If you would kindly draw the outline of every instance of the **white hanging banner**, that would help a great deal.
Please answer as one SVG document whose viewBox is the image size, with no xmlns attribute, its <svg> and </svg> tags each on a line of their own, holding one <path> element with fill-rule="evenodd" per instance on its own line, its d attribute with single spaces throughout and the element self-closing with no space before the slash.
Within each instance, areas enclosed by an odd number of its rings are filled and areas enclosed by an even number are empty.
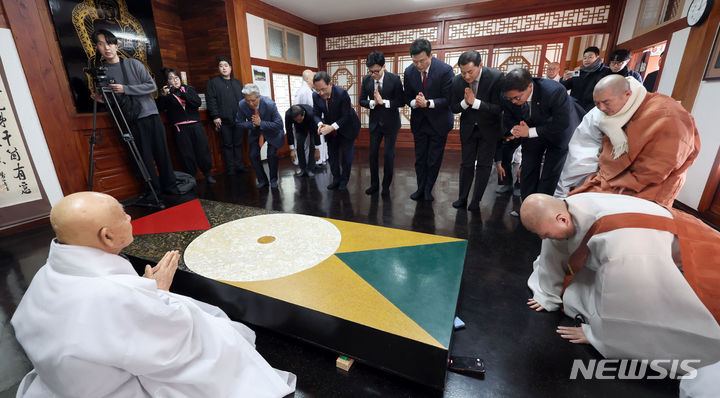
<svg viewBox="0 0 720 398">
<path fill-rule="evenodd" d="M 22 132 L 19 126 L 16 111 L 9 94 L 6 82 L 6 76 L 3 72 L 0 76 L 0 208 L 16 205 L 42 199 L 40 188 L 30 158 Z"/>
</svg>

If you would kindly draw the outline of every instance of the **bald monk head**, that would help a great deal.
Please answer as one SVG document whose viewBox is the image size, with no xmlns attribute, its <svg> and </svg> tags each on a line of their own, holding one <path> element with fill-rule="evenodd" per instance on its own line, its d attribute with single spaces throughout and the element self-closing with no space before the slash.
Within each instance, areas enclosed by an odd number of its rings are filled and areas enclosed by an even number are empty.
<svg viewBox="0 0 720 398">
<path fill-rule="evenodd" d="M 121 204 L 111 196 L 95 192 L 78 192 L 65 197 L 54 205 L 50 214 L 50 222 L 56 234 L 58 242 L 62 244 L 93 247 L 116 255 L 133 241 L 132 228 L 129 215 L 125 213 Z"/>
<path fill-rule="evenodd" d="M 520 215 L 523 225 L 530 231 L 539 235 L 541 239 L 549 238 L 554 239 L 567 239 L 575 233 L 575 228 L 566 204 L 564 200 L 555 198 L 545 194 L 532 194 L 523 201 L 520 211 Z"/>
<path fill-rule="evenodd" d="M 621 110 L 632 94 L 629 82 L 621 75 L 612 74 L 605 77 L 598 82 L 594 89 L 593 94 L 594 102 L 597 108 L 608 116 L 612 116 Z"/>
<path fill-rule="evenodd" d="M 311 70 L 307 69 L 303 71 L 302 75 L 302 79 L 311 87 L 313 86 L 313 79 L 315 74 L 316 73 Z"/>
</svg>

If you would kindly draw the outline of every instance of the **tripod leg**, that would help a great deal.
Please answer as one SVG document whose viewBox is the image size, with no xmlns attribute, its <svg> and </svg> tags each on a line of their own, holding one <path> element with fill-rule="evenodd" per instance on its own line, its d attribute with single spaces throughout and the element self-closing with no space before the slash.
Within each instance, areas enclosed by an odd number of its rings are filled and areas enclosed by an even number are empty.
<svg viewBox="0 0 720 398">
<path fill-rule="evenodd" d="M 111 89 L 106 87 L 102 89 L 103 97 L 113 118 L 114 122 L 120 133 L 121 137 L 128 147 L 132 157 L 141 173 L 143 179 L 149 187 L 157 206 L 163 208 L 164 206 L 161 202 L 153 186 L 151 178 L 146 166 L 138 149 L 127 121 L 119 106 L 119 103 L 115 94 Z M 112 103 L 109 101 L 112 97 Z M 118 115 L 122 121 L 121 124 Z"/>
</svg>

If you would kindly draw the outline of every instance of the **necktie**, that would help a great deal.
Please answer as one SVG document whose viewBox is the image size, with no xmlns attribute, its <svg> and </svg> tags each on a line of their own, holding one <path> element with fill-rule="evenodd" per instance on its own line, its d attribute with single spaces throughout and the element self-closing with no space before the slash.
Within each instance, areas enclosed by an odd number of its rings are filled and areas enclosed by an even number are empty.
<svg viewBox="0 0 720 398">
<path fill-rule="evenodd" d="M 258 108 L 256 108 L 254 114 L 256 116 L 259 118 L 259 113 Z M 255 128 L 259 128 L 259 126 L 255 126 Z"/>
<path fill-rule="evenodd" d="M 423 91 L 425 91 L 426 87 L 426 83 L 427 73 L 428 72 L 424 71 L 422 73 L 422 81 Z"/>
<path fill-rule="evenodd" d="M 521 106 L 521 111 L 522 117 L 524 121 L 529 122 L 531 116 L 530 107 L 529 101 L 525 101 Z"/>
<path fill-rule="evenodd" d="M 332 102 L 332 98 L 330 96 L 327 100 L 327 106 L 328 112 L 326 116 L 326 119 L 330 119 L 330 111 Z M 333 130 L 335 131 L 332 131 L 331 136 L 333 137 L 337 136 L 337 131 Z"/>
<path fill-rule="evenodd" d="M 478 82 L 477 80 L 476 80 L 471 83 L 471 89 L 474 95 L 477 96 Z"/>
</svg>

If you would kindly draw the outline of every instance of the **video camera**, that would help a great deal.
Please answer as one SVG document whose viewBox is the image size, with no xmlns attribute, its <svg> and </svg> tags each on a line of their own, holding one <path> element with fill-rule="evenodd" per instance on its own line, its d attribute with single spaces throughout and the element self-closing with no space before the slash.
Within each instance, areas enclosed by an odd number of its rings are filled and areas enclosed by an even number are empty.
<svg viewBox="0 0 720 398">
<path fill-rule="evenodd" d="M 108 87 L 109 84 L 113 84 L 115 83 L 114 79 L 108 78 L 107 73 L 107 67 L 103 66 L 99 66 L 89 71 L 93 79 L 94 84 L 96 88 L 101 88 Z"/>
</svg>

